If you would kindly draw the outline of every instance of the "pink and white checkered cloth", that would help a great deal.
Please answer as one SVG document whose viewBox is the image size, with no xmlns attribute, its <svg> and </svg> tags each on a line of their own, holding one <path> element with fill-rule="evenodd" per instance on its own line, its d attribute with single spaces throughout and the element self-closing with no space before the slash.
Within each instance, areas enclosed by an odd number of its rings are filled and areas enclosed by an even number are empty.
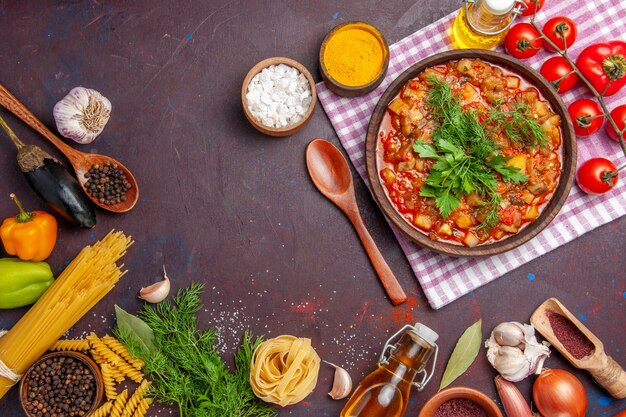
<svg viewBox="0 0 626 417">
<path fill-rule="evenodd" d="M 437 309 L 473 290 L 599 226 L 607 223 L 626 214 L 626 192 L 625 179 L 621 179 L 617 186 L 610 192 L 600 196 L 587 196 L 575 186 L 559 214 L 545 230 L 526 244 L 506 253 L 486 258 L 453 258 L 438 254 L 413 243 L 406 238 L 393 226 L 394 232 L 432 307 Z M 439 52 L 453 48 L 450 39 L 450 29 L 456 12 L 414 33 L 390 47 L 390 64 L 385 80 L 376 90 L 365 96 L 351 99 L 338 96 L 327 89 L 323 83 L 317 85 L 318 96 L 341 142 L 359 174 L 367 182 L 364 147 L 367 126 L 374 107 L 389 84 L 405 69 L 422 59 Z M 537 21 L 542 23 L 552 16 L 564 15 L 573 19 L 578 25 L 578 38 L 569 55 L 576 58 L 585 46 L 602 41 L 624 38 L 624 27 L 626 23 L 626 0 L 599 0 L 588 2 L 547 0 L 543 10 L 537 15 Z M 578 163 L 593 157 L 600 156 L 610 159 L 618 166 L 626 162 L 618 144 L 608 138 L 603 129 L 596 134 L 578 141 Z M 577 87 L 562 96 L 567 105 L 579 98 L 592 96 L 580 82 Z M 610 109 L 626 102 L 626 87 L 618 93 L 608 98 L 607 103 Z M 526 62 L 537 70 L 551 54 L 544 50 Z"/>
</svg>

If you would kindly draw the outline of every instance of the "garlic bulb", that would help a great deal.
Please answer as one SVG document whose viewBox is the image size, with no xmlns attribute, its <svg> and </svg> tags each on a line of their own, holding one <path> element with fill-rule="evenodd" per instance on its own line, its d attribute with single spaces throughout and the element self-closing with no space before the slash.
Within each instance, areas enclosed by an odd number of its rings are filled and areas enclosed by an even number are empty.
<svg viewBox="0 0 626 417">
<path fill-rule="evenodd" d="M 333 383 L 331 390 L 328 394 L 330 397 L 336 400 L 345 398 L 349 395 L 352 389 L 352 381 L 350 376 L 346 370 L 330 362 L 324 361 L 327 364 L 334 367 L 335 371 Z"/>
<path fill-rule="evenodd" d="M 495 327 L 485 345 L 488 349 L 487 358 L 494 368 L 506 379 L 513 382 L 519 381 L 534 373 L 540 373 L 544 362 L 550 353 L 548 342 L 539 343 L 535 336 L 535 330 L 533 326 L 516 322 L 504 322 Z"/>
<path fill-rule="evenodd" d="M 112 107 L 110 101 L 98 92 L 94 90 L 82 87 L 76 87 L 71 90 L 67 96 L 66 96 L 54 106 L 53 113 L 59 133 L 63 136 L 73 140 L 81 144 L 87 144 L 93 142 L 97 136 L 101 133 L 109 119 Z"/>
<path fill-rule="evenodd" d="M 170 281 L 165 270 L 165 266 L 163 266 L 164 274 L 164 279 L 161 281 L 151 285 L 147 287 L 141 288 L 139 294 L 139 298 L 140 298 L 151 303 L 157 303 L 163 301 L 168 295 L 170 291 Z"/>
</svg>

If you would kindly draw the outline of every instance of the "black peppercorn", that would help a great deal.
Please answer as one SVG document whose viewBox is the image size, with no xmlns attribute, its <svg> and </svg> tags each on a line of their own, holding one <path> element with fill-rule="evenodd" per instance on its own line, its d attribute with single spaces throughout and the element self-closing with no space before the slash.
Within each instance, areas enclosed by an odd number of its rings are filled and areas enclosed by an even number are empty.
<svg viewBox="0 0 626 417">
<path fill-rule="evenodd" d="M 46 359 L 27 374 L 24 382 L 27 388 L 25 408 L 31 415 L 38 417 L 58 417 L 81 416 L 86 415 L 93 404 L 96 396 L 96 383 L 95 378 L 88 366 L 81 361 L 57 356 Z"/>
<path fill-rule="evenodd" d="M 108 205 L 117 204 L 126 200 L 126 192 L 131 188 L 131 184 L 127 180 L 125 174 L 120 170 L 118 165 L 107 162 L 102 166 L 94 164 L 85 176 L 87 179 L 85 186 L 89 193 L 101 203 Z"/>
</svg>

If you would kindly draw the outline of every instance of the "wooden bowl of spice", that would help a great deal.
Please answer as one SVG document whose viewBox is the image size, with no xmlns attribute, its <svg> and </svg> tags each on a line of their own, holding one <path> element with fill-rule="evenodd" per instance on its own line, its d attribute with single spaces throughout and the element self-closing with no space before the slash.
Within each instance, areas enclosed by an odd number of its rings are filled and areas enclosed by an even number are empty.
<svg viewBox="0 0 626 417">
<path fill-rule="evenodd" d="M 92 359 L 80 352 L 54 352 L 43 355 L 26 372 L 20 384 L 20 402 L 27 417 L 33 417 L 69 415 L 84 416 L 90 415 L 98 407 L 102 400 L 104 389 L 103 381 L 98 367 Z"/>
<path fill-rule="evenodd" d="M 339 25 L 330 31 L 322 42 L 319 58 L 321 75 L 330 90 L 342 96 L 353 97 L 364 95 L 370 92 L 380 85 L 387 71 L 389 60 L 389 50 L 387 42 L 380 32 L 373 26 L 367 23 L 356 21 Z"/>
<path fill-rule="evenodd" d="M 454 387 L 440 391 L 429 399 L 420 411 L 418 417 L 503 417 L 501 412 L 496 403 L 483 393 L 477 390 L 467 387 Z"/>
<path fill-rule="evenodd" d="M 311 118 L 315 108 L 317 99 L 314 80 L 309 71 L 301 64 L 295 60 L 283 57 L 272 57 L 258 63 L 247 73 L 242 86 L 241 97 L 244 113 L 249 122 L 259 131 L 269 136 L 280 137 L 292 135 L 304 127 Z"/>
</svg>

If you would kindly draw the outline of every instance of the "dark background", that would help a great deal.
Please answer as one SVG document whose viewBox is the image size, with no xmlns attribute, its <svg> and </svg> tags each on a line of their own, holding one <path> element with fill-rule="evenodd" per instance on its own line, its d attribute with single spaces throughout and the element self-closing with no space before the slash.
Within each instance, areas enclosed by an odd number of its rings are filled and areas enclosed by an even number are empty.
<svg viewBox="0 0 626 417">
<path fill-rule="evenodd" d="M 304 152 L 308 141 L 319 136 L 339 144 L 332 127 L 320 105 L 307 128 L 288 138 L 274 139 L 261 135 L 246 122 L 241 109 L 240 90 L 243 77 L 256 62 L 271 56 L 288 56 L 305 64 L 319 81 L 318 50 L 325 33 L 341 22 L 356 20 L 372 22 L 392 44 L 461 6 L 456 0 L 402 1 L 245 1 L 142 1 L 0 2 L 0 81 L 49 127 L 54 128 L 52 108 L 71 88 L 80 85 L 100 90 L 113 104 L 112 116 L 103 134 L 92 145 L 76 146 L 80 150 L 110 155 L 128 165 L 140 183 L 141 197 L 135 210 L 121 216 L 98 211 L 98 225 L 91 231 L 77 230 L 62 222 L 57 248 L 49 261 L 57 273 L 83 247 L 115 228 L 133 235 L 136 242 L 124 259 L 129 272 L 114 290 L 69 332 L 69 337 L 81 337 L 94 329 L 100 336 L 110 332 L 114 322 L 113 307 L 115 303 L 132 312 L 139 308 L 138 289 L 158 280 L 165 263 L 175 291 L 195 280 L 207 283 L 200 323 L 220 331 L 219 348 L 229 362 L 244 328 L 269 337 L 286 334 L 310 337 L 321 358 L 345 366 L 356 383 L 374 367 L 385 340 L 406 322 L 422 321 L 440 333 L 440 363 L 431 384 L 421 393 L 414 392 L 406 416 L 415 416 L 426 399 L 436 391 L 446 362 L 457 338 L 467 326 L 482 317 L 484 339 L 496 324 L 507 320 L 527 321 L 535 308 L 551 295 L 559 298 L 604 342 L 607 353 L 626 366 L 624 347 L 626 284 L 623 255 L 626 238 L 626 218 L 612 222 L 520 268 L 436 312 L 430 308 L 397 242 L 361 180 L 356 181 L 357 195 L 366 224 L 411 300 L 396 309 L 388 302 L 353 228 L 343 214 L 315 190 L 305 169 Z M 14 191 L 30 209 L 46 209 L 28 187 L 14 162 L 15 150 L 5 134 L 0 134 L 0 216 L 5 217 L 15 213 L 7 194 Z M 279 411 L 282 416 L 337 416 L 345 401 L 332 401 L 326 394 L 332 382 L 332 369 L 323 365 L 315 392 L 302 403 Z M 583 372 L 577 371 L 555 351 L 546 365 L 572 370 L 585 385 L 589 398 L 589 417 L 609 416 L 626 407 L 626 401 L 614 401 Z M 486 360 L 483 349 L 470 369 L 454 383 L 478 388 L 495 399 L 494 372 Z M 47 147 L 43 140 L 4 110 L 0 112 L 24 141 Z M 1 416 L 22 416 L 16 388 L 0 400 Z M 26 310 L 0 311 L 0 327 L 10 328 Z M 152 407 L 149 416 L 177 415 L 176 409 Z M 518 385 L 530 400 L 530 380 Z"/>
</svg>

